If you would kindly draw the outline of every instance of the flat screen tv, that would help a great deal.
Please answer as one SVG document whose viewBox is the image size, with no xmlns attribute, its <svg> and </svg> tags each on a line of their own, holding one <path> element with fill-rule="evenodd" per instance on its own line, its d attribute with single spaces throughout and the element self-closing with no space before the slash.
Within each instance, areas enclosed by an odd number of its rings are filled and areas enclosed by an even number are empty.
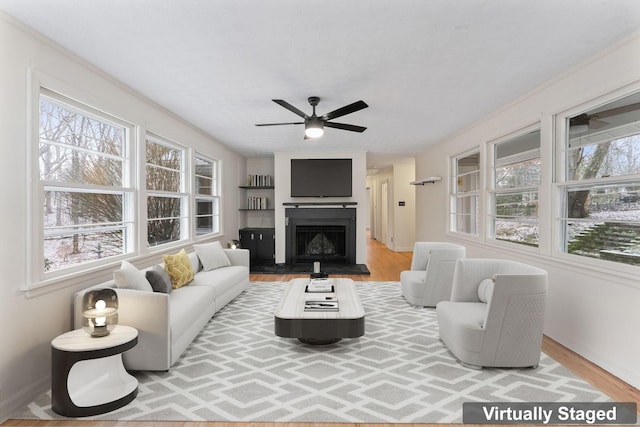
<svg viewBox="0 0 640 427">
<path fill-rule="evenodd" d="M 352 159 L 291 159 L 291 197 L 352 197 Z"/>
</svg>

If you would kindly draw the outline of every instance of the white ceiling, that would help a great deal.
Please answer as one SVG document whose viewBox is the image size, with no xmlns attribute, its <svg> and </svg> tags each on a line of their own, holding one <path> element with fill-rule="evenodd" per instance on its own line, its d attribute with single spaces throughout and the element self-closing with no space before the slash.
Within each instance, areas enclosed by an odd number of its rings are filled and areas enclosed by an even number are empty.
<svg viewBox="0 0 640 427">
<path fill-rule="evenodd" d="M 247 156 L 264 156 L 276 151 L 368 151 L 368 167 L 382 167 L 397 159 L 414 155 L 430 145 L 470 125 L 549 80 L 640 29 L 640 0 L 296 0 L 0 0 L 0 8 L 159 104 Z M 309 113 L 307 98 L 313 94 L 322 98 L 316 112 L 322 114 L 361 99 L 370 107 L 335 120 L 368 127 L 362 134 L 328 128 L 319 140 L 303 140 L 303 126 L 255 127 L 255 123 L 298 121 L 298 117 L 270 100 L 278 97 Z"/>
</svg>

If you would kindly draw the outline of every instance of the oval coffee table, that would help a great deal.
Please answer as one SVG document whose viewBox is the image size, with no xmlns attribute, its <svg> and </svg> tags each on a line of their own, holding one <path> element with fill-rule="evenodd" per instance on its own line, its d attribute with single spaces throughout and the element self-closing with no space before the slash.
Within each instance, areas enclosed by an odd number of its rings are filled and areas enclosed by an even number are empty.
<svg viewBox="0 0 640 427">
<path fill-rule="evenodd" d="M 364 335 L 365 329 L 365 312 L 358 297 L 354 283 L 351 279 L 339 278 L 328 280 L 334 286 L 333 293 L 307 293 L 306 289 L 311 279 L 299 278 L 290 281 L 289 286 L 274 313 L 275 321 L 275 335 L 287 338 L 298 338 L 301 342 L 309 344 L 322 345 L 336 342 L 343 338 L 356 338 Z M 318 300 L 333 296 L 338 301 L 338 310 L 328 310 L 305 311 L 305 303 L 310 300 Z"/>
</svg>

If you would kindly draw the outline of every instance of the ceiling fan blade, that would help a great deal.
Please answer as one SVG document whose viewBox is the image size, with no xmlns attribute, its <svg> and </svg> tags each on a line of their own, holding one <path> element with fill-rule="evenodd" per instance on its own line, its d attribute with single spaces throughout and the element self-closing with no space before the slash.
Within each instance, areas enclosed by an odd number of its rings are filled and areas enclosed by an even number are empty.
<svg viewBox="0 0 640 427">
<path fill-rule="evenodd" d="M 285 123 L 273 123 L 259 124 L 255 124 L 255 126 L 270 126 L 289 125 L 294 125 L 303 124 L 306 122 L 289 122 Z"/>
<path fill-rule="evenodd" d="M 363 132 L 368 128 L 364 127 L 355 125 L 339 123 L 331 122 L 325 122 L 324 125 L 325 127 L 329 127 L 344 130 L 356 132 Z"/>
<path fill-rule="evenodd" d="M 287 109 L 297 115 L 301 117 L 306 119 L 308 116 L 303 112 L 297 108 L 285 101 L 280 99 L 273 99 L 274 102 Z"/>
<path fill-rule="evenodd" d="M 588 124 L 590 129 L 598 129 L 603 127 L 609 125 L 609 123 L 598 119 L 594 117 L 594 118 L 589 119 L 589 123 Z"/>
<path fill-rule="evenodd" d="M 321 117 L 325 120 L 329 120 L 343 116 L 360 110 L 369 107 L 364 101 L 360 100 L 353 103 L 330 112 Z"/>
<path fill-rule="evenodd" d="M 614 108 L 596 113 L 590 115 L 590 117 L 598 118 L 604 118 L 613 116 L 633 111 L 640 110 L 640 103 L 635 103 L 628 105 Z"/>
</svg>

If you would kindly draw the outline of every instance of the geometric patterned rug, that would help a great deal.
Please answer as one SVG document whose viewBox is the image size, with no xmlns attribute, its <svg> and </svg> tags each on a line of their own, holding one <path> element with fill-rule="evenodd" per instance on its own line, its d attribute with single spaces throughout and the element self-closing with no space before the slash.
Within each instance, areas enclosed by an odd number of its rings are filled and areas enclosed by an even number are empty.
<svg viewBox="0 0 640 427">
<path fill-rule="evenodd" d="M 411 307 L 400 294 L 400 282 L 356 282 L 358 293 L 366 313 L 364 336 L 324 346 L 310 346 L 293 339 L 274 336 L 274 310 L 288 284 L 282 282 L 251 282 L 249 289 L 217 313 L 169 372 L 135 372 L 140 384 L 136 400 L 119 410 L 86 419 L 107 420 L 170 421 L 410 423 L 462 423 L 462 402 L 510 401 L 549 402 L 602 402 L 610 399 L 543 353 L 537 369 L 470 369 L 458 363 L 439 339 L 435 309 Z M 49 392 L 11 416 L 17 419 L 66 419 L 51 411 L 51 396 Z"/>
</svg>

